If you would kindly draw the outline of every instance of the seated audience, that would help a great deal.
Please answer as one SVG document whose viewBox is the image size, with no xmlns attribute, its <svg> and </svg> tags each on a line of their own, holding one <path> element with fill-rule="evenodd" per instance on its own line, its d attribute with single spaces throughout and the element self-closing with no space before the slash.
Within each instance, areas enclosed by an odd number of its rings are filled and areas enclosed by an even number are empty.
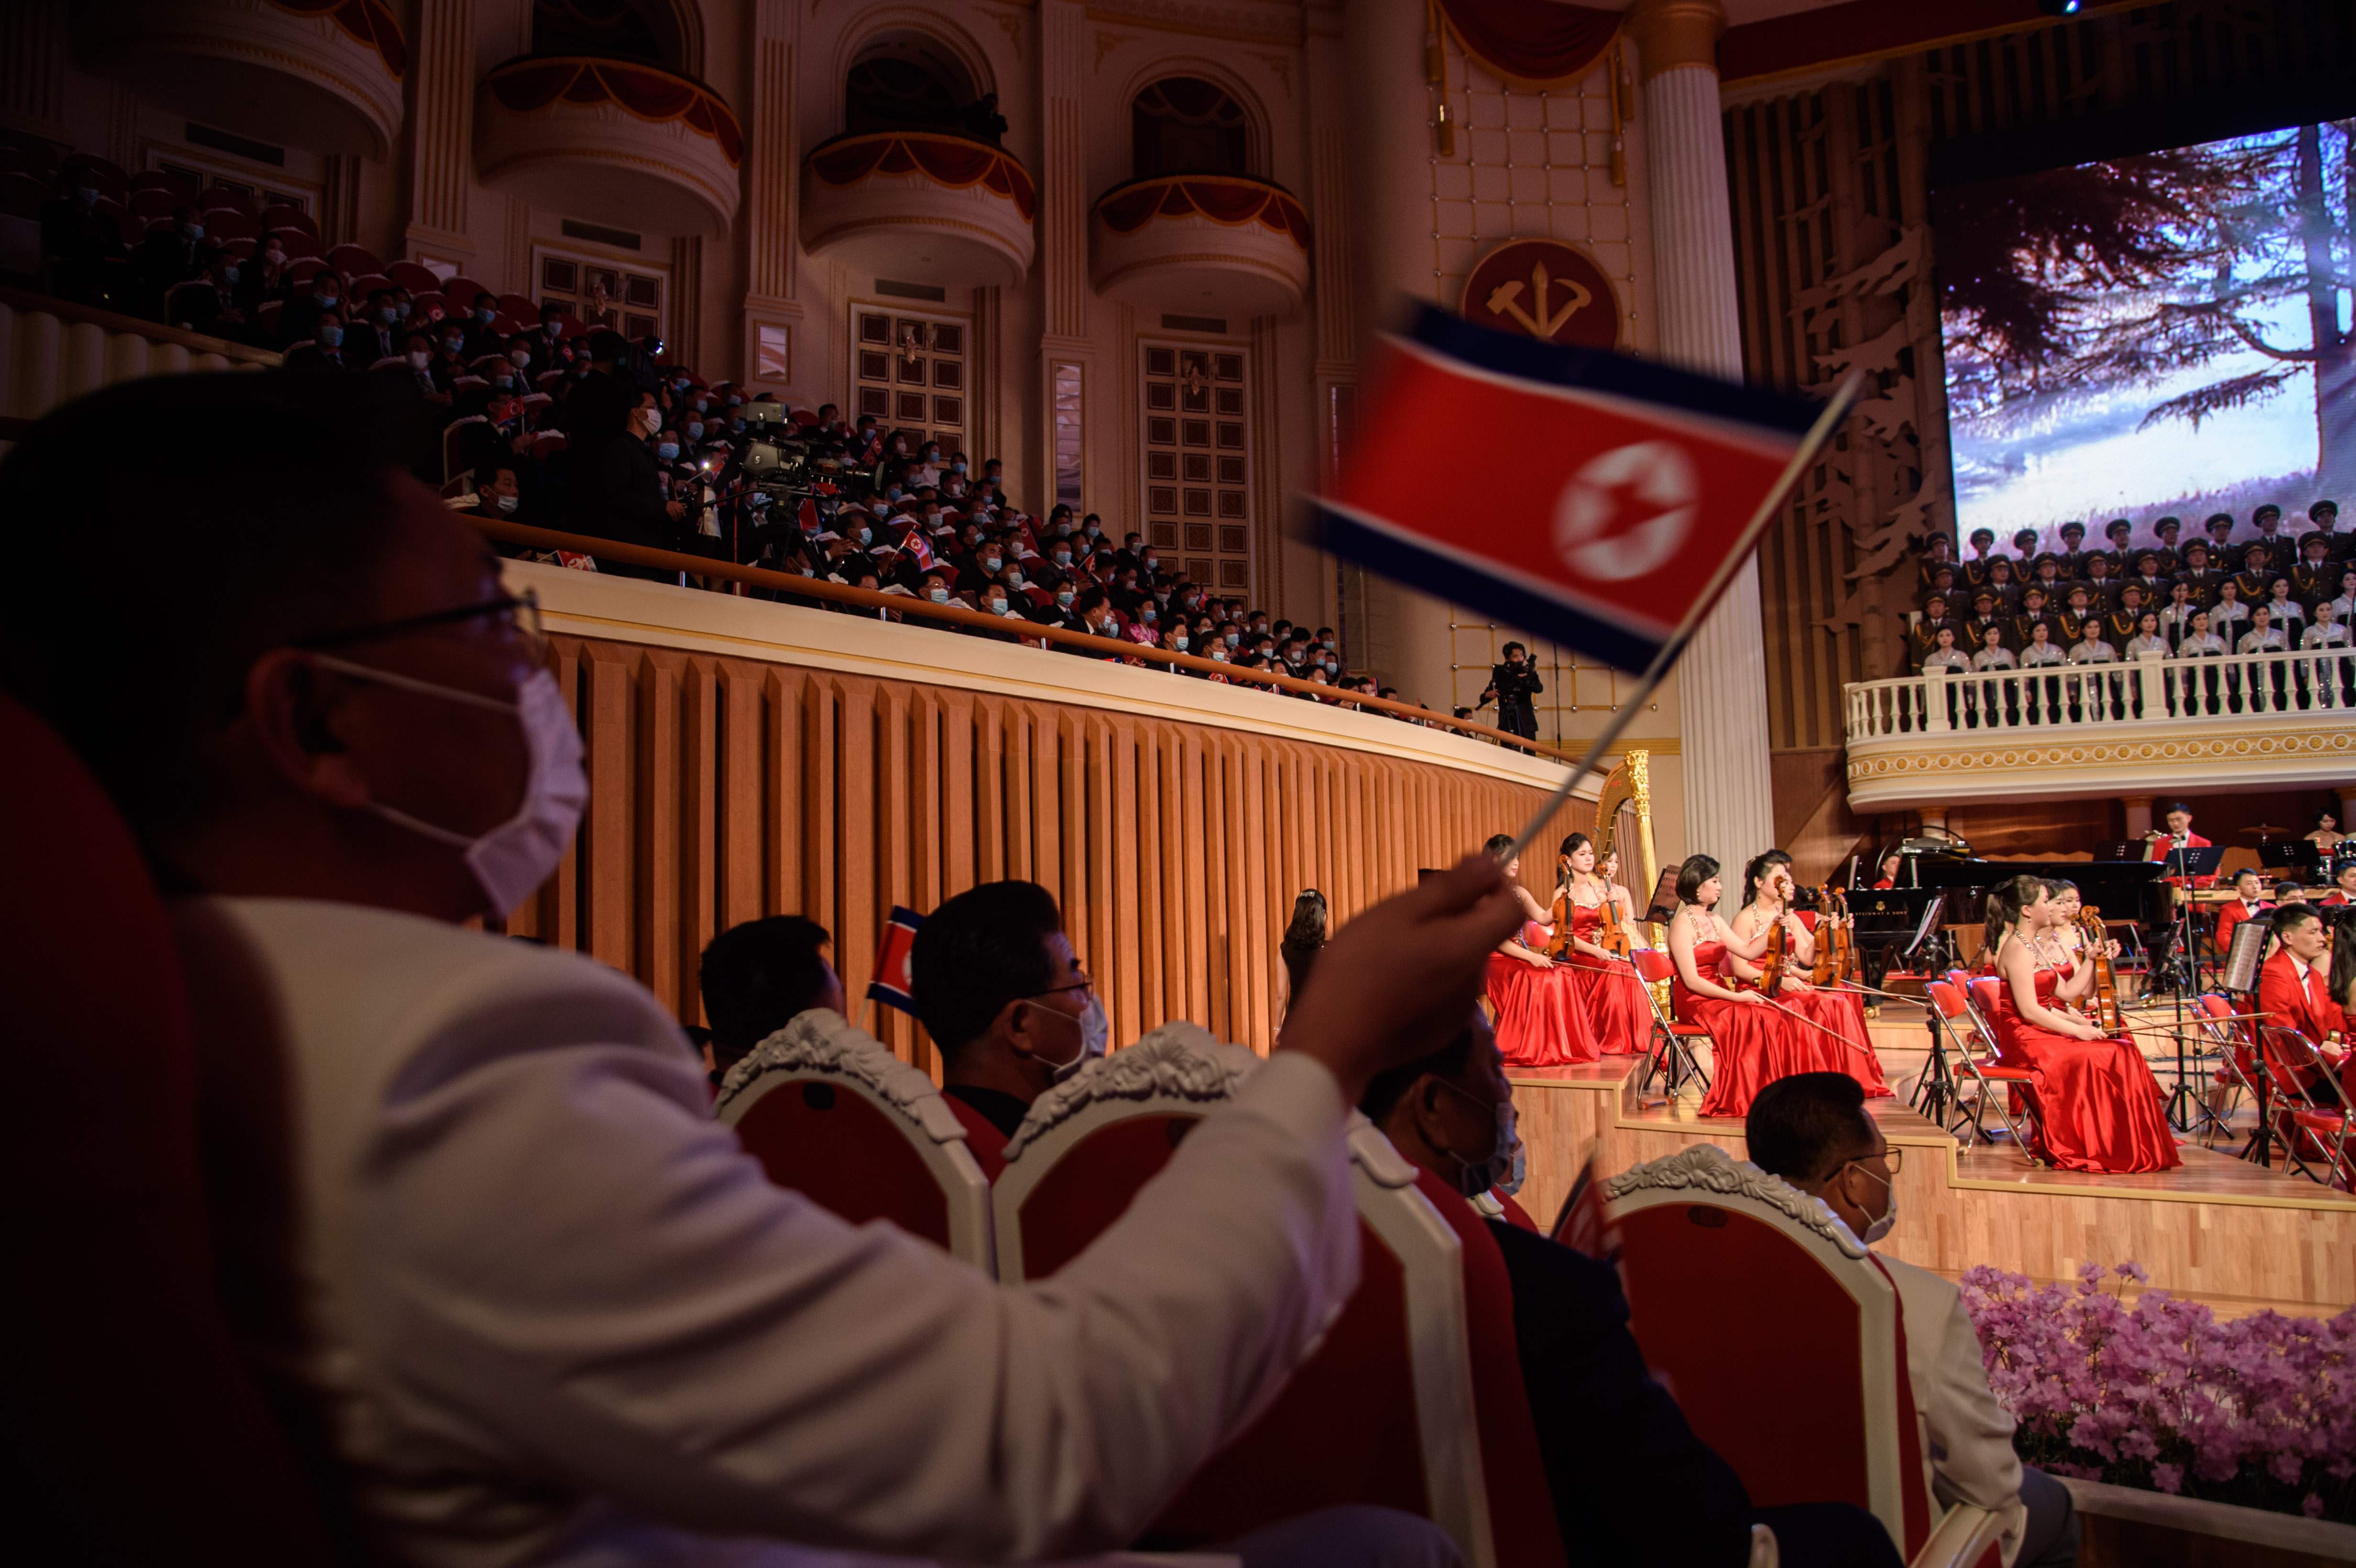
<svg viewBox="0 0 2356 1568">
<path fill-rule="evenodd" d="M 2063 1568 L 2076 1561 L 2080 1531 L 2068 1490 L 2040 1470 L 2021 1466 L 2012 1445 L 2014 1424 L 1989 1388 L 1978 1339 L 1955 1285 L 1943 1276 L 1877 1252 L 1876 1257 L 1896 1285 L 1905 1329 L 1908 1374 L 1937 1499 L 1947 1507 L 1965 1501 L 1995 1511 L 2003 1519 L 2003 1560 L 2008 1568 Z M 1813 1072 L 1786 1076 L 1760 1090 L 1744 1123 L 1750 1161 L 1825 1203 L 1850 1232 L 1869 1245 L 1889 1234 L 1898 1217 L 1895 1187 L 1897 1160 L 1874 1119 L 1865 1112 L 1862 1088 L 1846 1073 Z"/>
<path fill-rule="evenodd" d="M 942 1056 L 942 1090 L 978 1138 L 977 1158 L 991 1132 L 998 1135 L 992 1152 L 1012 1136 L 1038 1096 L 1105 1052 L 1109 1040 L 1106 1013 L 1062 928 L 1059 909 L 1048 891 L 1030 881 L 1007 880 L 980 885 L 948 900 L 929 915 L 916 934 L 910 963 L 914 1008 Z"/>
<path fill-rule="evenodd" d="M 717 936 L 701 954 L 697 979 L 712 1036 L 705 1065 L 715 1085 L 754 1047 L 803 1012 L 819 1008 L 847 1016 L 843 988 L 831 962 L 831 939 L 825 927 L 800 916 L 778 915 L 744 923 Z"/>
<path fill-rule="evenodd" d="M 1498 867 L 1476 858 L 1359 915 L 1331 942 L 1274 1057 L 1192 1134 L 1125 1214 L 1048 1285 L 1001 1287 L 888 1225 L 853 1229 L 771 1183 L 708 1112 L 708 1089 L 666 1003 L 594 961 L 462 928 L 515 907 L 558 866 L 586 803 L 579 736 L 527 614 L 500 588 L 500 560 L 394 458 L 402 435 L 370 378 L 327 383 L 266 372 L 126 380 L 51 411 L 0 458 L 0 507 L 13 517 L 78 515 L 121 548 L 102 557 L 36 529 L 0 592 L 0 683 L 75 749 L 174 892 L 200 1061 L 224 1072 L 199 1092 L 206 1147 L 239 1151 L 245 1202 L 217 1195 L 220 1256 L 259 1268 L 230 1303 L 331 1449 L 332 1506 L 371 1557 L 410 1562 L 804 1562 L 787 1541 L 831 1551 L 1022 1560 L 1121 1547 L 1306 1355 L 1358 1277 L 1344 1118 L 1376 1072 L 1426 1053 L 1462 1027 L 1489 950 L 1519 919 Z M 1394 1519 L 1382 1544 L 1432 1542 L 1428 1523 Z"/>
<path fill-rule="evenodd" d="M 1893 1568 L 1901 1560 L 1882 1525 L 1866 1511 L 1842 1503 L 1754 1509 L 1740 1478 L 1689 1427 L 1672 1396 L 1648 1374 L 1614 1268 L 1502 1219 L 1487 1221 L 1512 1281 L 1517 1348 L 1558 1523 L 1575 1563 L 1712 1565 L 1739 1568 L 1751 1559 L 1751 1524 L 1765 1523 L 1776 1535 L 1781 1561 L 1796 1568 Z M 1511 1092 L 1494 1035 L 1477 1010 L 1447 1046 L 1372 1078 L 1359 1104 L 1404 1157 L 1470 1199 L 1490 1189 L 1510 1171 L 1515 1147 Z"/>
</svg>

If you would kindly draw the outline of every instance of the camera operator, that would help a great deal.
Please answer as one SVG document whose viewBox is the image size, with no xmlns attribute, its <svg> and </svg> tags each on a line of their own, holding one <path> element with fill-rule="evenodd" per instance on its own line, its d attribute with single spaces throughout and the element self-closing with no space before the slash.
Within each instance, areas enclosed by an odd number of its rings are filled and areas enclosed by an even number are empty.
<svg viewBox="0 0 2356 1568">
<path fill-rule="evenodd" d="M 1479 698 L 1479 704 L 1494 699 L 1498 712 L 1497 728 L 1533 741 L 1537 733 L 1533 698 L 1545 689 L 1534 667 L 1528 663 L 1526 648 L 1518 642 L 1507 642 L 1503 648 L 1504 662 L 1494 667 L 1491 680 Z"/>
</svg>

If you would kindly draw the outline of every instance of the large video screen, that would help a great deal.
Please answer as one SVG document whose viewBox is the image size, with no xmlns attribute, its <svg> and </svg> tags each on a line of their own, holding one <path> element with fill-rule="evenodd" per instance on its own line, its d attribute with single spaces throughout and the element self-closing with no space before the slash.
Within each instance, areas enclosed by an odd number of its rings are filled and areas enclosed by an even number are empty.
<svg viewBox="0 0 2356 1568">
<path fill-rule="evenodd" d="M 1960 535 L 1988 527 L 2008 552 L 2018 529 L 2035 528 L 2050 549 L 2062 522 L 2082 521 L 2097 549 L 2110 518 L 2129 517 L 2138 543 L 2151 540 L 2154 519 L 2174 514 L 2195 539 L 2206 515 L 2228 510 L 2245 533 L 2253 508 L 2270 500 L 2286 508 L 2286 531 L 2296 537 L 2309 502 L 2324 496 L 2356 506 L 2356 345 L 2346 339 L 2355 268 L 2349 206 L 2356 154 L 2340 124 L 2309 125 L 1943 189 L 1934 198 L 1933 219 Z"/>
</svg>

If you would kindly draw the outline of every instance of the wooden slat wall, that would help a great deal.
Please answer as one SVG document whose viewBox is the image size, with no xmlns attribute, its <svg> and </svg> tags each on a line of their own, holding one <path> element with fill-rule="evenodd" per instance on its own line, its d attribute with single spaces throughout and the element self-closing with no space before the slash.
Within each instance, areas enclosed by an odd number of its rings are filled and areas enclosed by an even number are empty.
<svg viewBox="0 0 2356 1568">
<path fill-rule="evenodd" d="M 802 912 L 830 929 L 848 996 L 863 995 L 883 921 L 894 902 L 924 912 L 979 881 L 1018 877 L 1041 882 L 1059 898 L 1072 941 L 1104 997 L 1118 1043 L 1180 1017 L 1265 1051 L 1283 1008 L 1277 945 L 1299 890 L 1321 888 L 1338 923 L 1433 867 L 1450 865 L 1494 833 L 1517 830 L 1539 791 L 1432 764 L 1111 712 L 600 640 L 558 637 L 553 664 L 583 724 L 593 796 L 574 848 L 550 883 L 505 923 L 509 933 L 581 950 L 646 982 L 687 1021 L 701 1022 L 695 968 L 701 948 L 728 925 L 767 913 Z M 930 1044 L 909 1019 L 880 1008 L 876 1032 L 905 1060 L 935 1071 Z M 1540 838 L 1592 828 L 1592 802 L 1572 802 Z M 1552 856 L 1535 855 L 1525 879 L 1543 895 Z"/>
</svg>

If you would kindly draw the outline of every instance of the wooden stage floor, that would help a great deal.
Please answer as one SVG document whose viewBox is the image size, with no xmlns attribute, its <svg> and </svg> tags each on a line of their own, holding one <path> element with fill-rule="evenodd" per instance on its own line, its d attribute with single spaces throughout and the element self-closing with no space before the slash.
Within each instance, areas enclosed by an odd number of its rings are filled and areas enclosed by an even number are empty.
<svg viewBox="0 0 2356 1568">
<path fill-rule="evenodd" d="M 1953 1276 L 1983 1263 L 2042 1280 L 2072 1278 L 2083 1262 L 2143 1264 L 2154 1287 L 2207 1303 L 2226 1317 L 2270 1308 L 2329 1317 L 2356 1301 L 2356 1200 L 2278 1168 L 2269 1170 L 2233 1157 L 2241 1137 L 2220 1138 L 2216 1148 L 2179 1137 L 2183 1165 L 2166 1173 L 2105 1176 L 2040 1168 L 2007 1142 L 1971 1147 L 1907 1106 L 1928 1051 L 1921 1015 L 1891 1006 L 1873 1026 L 1875 1043 L 1897 1097 L 1868 1103 L 1888 1139 L 1910 1151 L 1899 1179 L 1900 1221 L 1880 1250 Z M 1508 1070 L 1530 1163 L 1522 1201 L 1542 1223 L 1551 1219 L 1583 1162 L 1591 1156 L 1601 1177 L 1704 1138 L 1743 1154 L 1740 1121 L 1698 1115 L 1698 1089 L 1674 1102 L 1635 1094 L 1641 1059 L 1610 1058 L 1581 1067 Z M 2173 1084 L 2172 1062 L 2160 1077 Z"/>
</svg>

